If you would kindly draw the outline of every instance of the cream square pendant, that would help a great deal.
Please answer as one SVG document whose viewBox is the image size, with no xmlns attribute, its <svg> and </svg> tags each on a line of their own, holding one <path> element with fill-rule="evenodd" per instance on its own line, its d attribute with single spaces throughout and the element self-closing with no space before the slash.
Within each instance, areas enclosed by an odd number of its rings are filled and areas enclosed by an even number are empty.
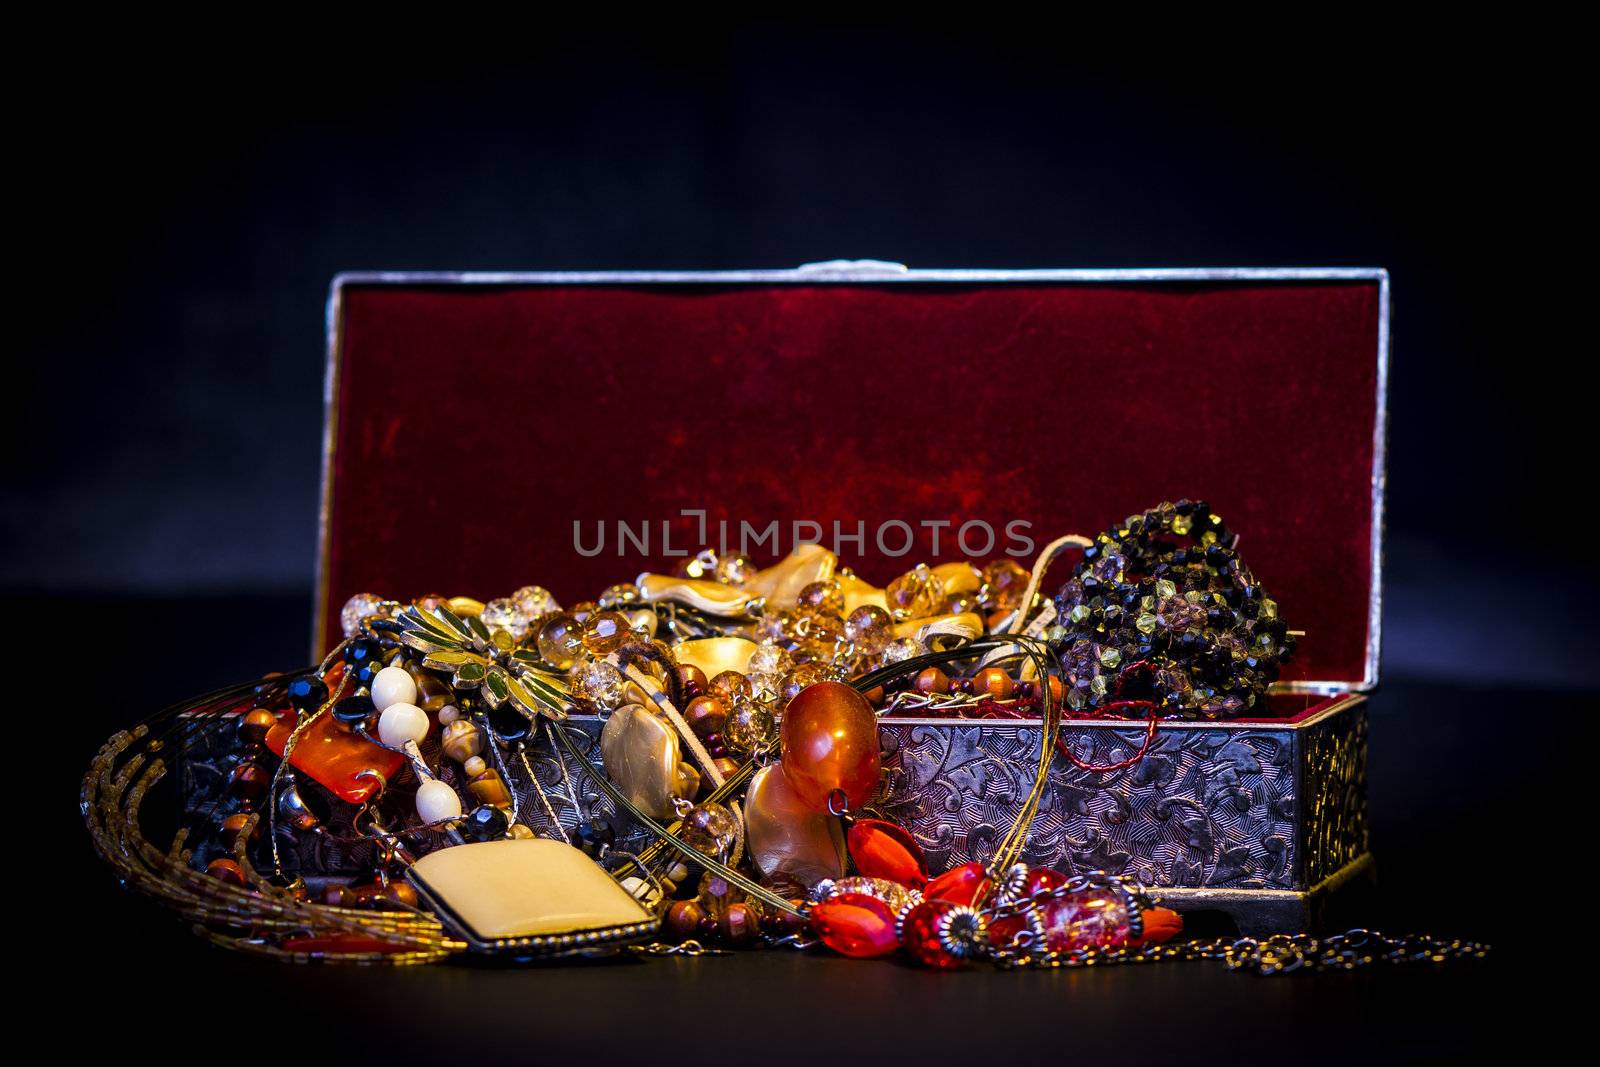
<svg viewBox="0 0 1600 1067">
<path fill-rule="evenodd" d="M 545 839 L 509 839 L 452 846 L 423 856 L 408 872 L 408 877 L 445 925 L 479 951 L 509 951 L 549 955 L 589 952 L 654 935 L 660 921 L 583 852 L 563 842 Z"/>
</svg>

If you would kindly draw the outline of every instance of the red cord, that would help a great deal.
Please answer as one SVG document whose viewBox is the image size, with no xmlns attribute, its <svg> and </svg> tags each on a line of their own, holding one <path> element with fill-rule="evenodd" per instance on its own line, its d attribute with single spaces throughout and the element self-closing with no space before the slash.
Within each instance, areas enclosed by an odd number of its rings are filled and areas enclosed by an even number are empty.
<svg viewBox="0 0 1600 1067">
<path fill-rule="evenodd" d="M 1147 728 L 1144 740 L 1139 749 L 1133 756 L 1112 764 L 1100 766 L 1086 763 L 1075 756 L 1066 745 L 1066 738 L 1058 736 L 1056 740 L 1057 751 L 1079 769 L 1092 773 L 1108 773 L 1128 768 L 1138 763 L 1147 754 L 1155 739 L 1160 719 L 1155 716 L 1156 707 L 1151 701 L 1137 700 L 1110 702 L 1092 714 L 1092 718 L 1134 718 L 1120 713 L 1136 708 L 1142 710 L 1147 721 Z"/>
</svg>

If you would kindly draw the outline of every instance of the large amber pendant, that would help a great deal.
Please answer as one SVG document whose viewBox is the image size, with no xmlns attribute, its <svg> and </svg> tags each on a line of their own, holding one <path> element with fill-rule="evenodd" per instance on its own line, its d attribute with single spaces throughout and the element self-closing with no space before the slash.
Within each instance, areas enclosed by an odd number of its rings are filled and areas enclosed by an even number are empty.
<svg viewBox="0 0 1600 1067">
<path fill-rule="evenodd" d="M 781 764 L 772 764 L 758 771 L 751 781 L 745 801 L 746 839 L 751 858 L 762 875 L 768 878 L 783 876 L 794 879 L 809 889 L 824 879 L 841 879 L 845 869 L 845 843 L 838 818 L 810 806 L 800 799 L 786 780 Z"/>
<path fill-rule="evenodd" d="M 328 714 L 323 714 L 299 736 L 289 760 L 290 764 L 347 802 L 360 805 L 375 796 L 398 773 L 405 761 L 403 754 L 386 749 L 356 734 Z M 268 733 L 264 743 L 281 758 L 297 720 L 293 711 L 284 715 Z"/>
</svg>

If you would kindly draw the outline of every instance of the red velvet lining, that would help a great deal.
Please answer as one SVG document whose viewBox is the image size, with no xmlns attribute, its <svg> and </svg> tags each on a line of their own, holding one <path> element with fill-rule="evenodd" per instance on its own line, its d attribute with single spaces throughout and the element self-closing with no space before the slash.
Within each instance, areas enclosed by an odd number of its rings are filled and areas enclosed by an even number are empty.
<svg viewBox="0 0 1600 1067">
<path fill-rule="evenodd" d="M 1242 537 L 1241 552 L 1305 639 L 1284 677 L 1361 682 L 1367 636 L 1378 292 L 1377 283 L 1266 283 L 1215 285 L 955 285 L 346 287 L 343 297 L 327 566 L 327 635 L 337 635 L 337 609 L 351 593 L 501 595 L 533 581 L 569 602 L 647 569 L 666 567 L 659 524 L 670 522 L 672 548 L 698 548 L 697 523 L 679 509 L 705 508 L 710 523 L 800 519 L 867 527 L 865 550 L 846 545 L 846 561 L 880 584 L 916 563 L 961 557 L 952 532 L 967 519 L 991 522 L 1006 550 L 1005 523 L 1025 519 L 1036 548 L 1063 532 L 1089 533 L 1163 499 L 1204 496 Z M 918 540 L 911 554 L 892 558 L 872 543 L 879 525 L 895 518 L 911 523 Z M 651 555 L 617 554 L 615 520 L 652 523 Z M 574 520 L 592 545 L 598 520 L 608 524 L 605 552 L 589 559 L 574 551 Z M 949 520 L 936 556 L 924 520 Z"/>
</svg>

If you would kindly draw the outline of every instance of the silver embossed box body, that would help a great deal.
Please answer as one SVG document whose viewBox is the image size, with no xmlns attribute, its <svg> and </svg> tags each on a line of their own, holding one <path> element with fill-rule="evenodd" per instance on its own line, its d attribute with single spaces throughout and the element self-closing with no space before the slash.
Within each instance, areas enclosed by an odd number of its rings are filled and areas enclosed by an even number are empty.
<svg viewBox="0 0 1600 1067">
<path fill-rule="evenodd" d="M 869 581 L 882 586 L 915 564 L 1012 555 L 1025 563 L 1060 534 L 1092 534 L 1163 500 L 1204 497 L 1241 537 L 1239 551 L 1302 638 L 1267 720 L 1162 724 L 1147 757 L 1127 769 L 1097 775 L 1058 758 L 1027 858 L 1071 870 L 1104 869 L 1134 873 L 1184 907 L 1222 910 L 1253 930 L 1309 923 L 1332 890 L 1369 870 L 1365 808 L 1366 693 L 1378 680 L 1388 277 L 1381 269 L 911 270 L 889 263 L 833 263 L 774 271 L 347 275 L 335 282 L 331 306 L 316 652 L 331 644 L 341 603 L 368 589 L 408 600 L 437 590 L 487 599 L 536 582 L 572 604 L 643 571 L 665 572 L 701 546 L 743 551 L 765 564 L 802 540 L 820 540 Z M 1023 721 L 884 720 L 887 775 L 880 805 L 915 832 L 936 865 L 982 857 L 1011 816 L 1037 757 L 1038 728 Z M 1143 725 L 1073 721 L 1065 739 L 1087 764 L 1114 763 L 1138 750 Z M 563 823 L 603 803 L 583 776 L 565 782 L 542 743 L 533 761 Z"/>
</svg>

